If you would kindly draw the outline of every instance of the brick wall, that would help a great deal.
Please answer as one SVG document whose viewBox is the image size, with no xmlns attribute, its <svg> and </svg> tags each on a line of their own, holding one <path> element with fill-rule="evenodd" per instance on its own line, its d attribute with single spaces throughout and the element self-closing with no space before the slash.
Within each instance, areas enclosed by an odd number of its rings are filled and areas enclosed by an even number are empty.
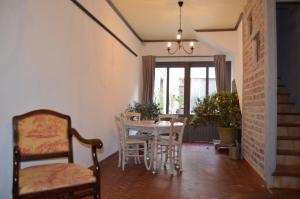
<svg viewBox="0 0 300 199">
<path fill-rule="evenodd" d="M 253 166 L 262 177 L 264 177 L 265 147 L 265 103 L 266 99 L 264 91 L 265 87 L 265 71 L 266 67 L 265 60 L 265 23 L 264 25 L 265 17 L 265 9 L 263 0 L 248 0 L 244 8 L 243 27 L 243 105 L 243 125 L 242 129 L 243 133 L 242 142 L 244 158 Z M 260 48 L 259 55 L 258 53 L 259 60 L 256 59 L 256 46 L 255 37 L 259 31 Z M 252 17 L 252 32 L 250 35 L 250 18 L 250 14 Z"/>
</svg>

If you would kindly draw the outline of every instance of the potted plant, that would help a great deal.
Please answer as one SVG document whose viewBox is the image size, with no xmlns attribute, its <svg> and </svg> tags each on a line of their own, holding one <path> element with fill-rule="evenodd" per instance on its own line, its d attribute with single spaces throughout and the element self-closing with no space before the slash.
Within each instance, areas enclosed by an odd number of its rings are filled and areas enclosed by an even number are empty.
<svg viewBox="0 0 300 199">
<path fill-rule="evenodd" d="M 153 120 L 157 119 L 160 113 L 160 109 L 159 104 L 153 103 L 139 103 L 135 102 L 133 106 L 129 105 L 128 110 L 133 112 L 137 112 L 141 113 L 141 119 L 144 120 Z"/>
<path fill-rule="evenodd" d="M 196 103 L 196 106 L 194 110 L 195 114 L 190 124 L 195 127 L 203 125 L 211 124 L 217 126 L 220 139 L 222 143 L 227 144 L 234 144 L 235 138 L 235 129 L 240 127 L 241 123 L 241 112 L 240 110 L 238 97 L 237 92 L 229 93 L 223 92 L 225 93 L 216 94 L 206 97 L 202 100 L 198 99 Z"/>
</svg>

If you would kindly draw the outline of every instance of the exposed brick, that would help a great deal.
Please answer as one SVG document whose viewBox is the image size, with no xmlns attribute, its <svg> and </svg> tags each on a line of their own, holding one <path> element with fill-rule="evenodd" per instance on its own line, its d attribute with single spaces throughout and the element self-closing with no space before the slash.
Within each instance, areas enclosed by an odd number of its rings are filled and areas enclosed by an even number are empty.
<svg viewBox="0 0 300 199">
<path fill-rule="evenodd" d="M 264 17 L 265 13 L 263 0 L 248 0 L 244 9 L 245 16 L 243 19 L 243 72 L 243 122 L 242 120 L 243 125 L 242 129 L 243 133 L 242 141 L 243 151 L 244 158 L 263 176 L 264 175 L 265 147 L 265 107 L 266 103 L 265 96 L 265 44 L 265 36 L 264 38 L 265 30 Z M 260 58 L 258 62 L 256 61 L 255 56 L 254 42 L 253 39 L 257 32 L 259 32 L 260 38 L 260 50 L 259 54 Z M 252 34 L 249 33 L 248 17 L 250 13 L 252 14 L 253 28 Z"/>
</svg>

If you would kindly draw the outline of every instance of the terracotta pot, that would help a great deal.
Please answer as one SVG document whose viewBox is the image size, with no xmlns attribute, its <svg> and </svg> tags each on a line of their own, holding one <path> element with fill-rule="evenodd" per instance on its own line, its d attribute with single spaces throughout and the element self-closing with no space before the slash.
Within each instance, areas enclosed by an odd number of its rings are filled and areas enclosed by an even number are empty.
<svg viewBox="0 0 300 199">
<path fill-rule="evenodd" d="M 218 132 L 221 142 L 221 143 L 226 144 L 235 144 L 235 132 L 234 128 L 228 128 L 218 127 Z"/>
</svg>

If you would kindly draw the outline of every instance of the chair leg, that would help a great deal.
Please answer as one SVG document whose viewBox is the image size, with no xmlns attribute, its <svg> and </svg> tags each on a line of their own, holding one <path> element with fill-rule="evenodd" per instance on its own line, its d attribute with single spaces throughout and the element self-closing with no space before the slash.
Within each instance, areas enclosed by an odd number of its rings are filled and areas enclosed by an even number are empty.
<svg viewBox="0 0 300 199">
<path fill-rule="evenodd" d="M 121 149 L 119 149 L 118 154 L 119 158 L 118 156 L 118 167 L 121 167 L 122 156 L 122 152 Z"/>
<path fill-rule="evenodd" d="M 137 152 L 137 158 L 138 164 L 141 164 L 140 155 L 140 151 L 141 147 L 142 146 L 138 145 Z"/>
<path fill-rule="evenodd" d="M 166 165 L 168 161 L 168 156 L 169 158 L 168 153 L 168 146 L 166 146 L 165 157 L 164 168 L 166 168 Z"/>
<path fill-rule="evenodd" d="M 18 199 L 18 195 L 15 193 L 13 193 L 13 199 Z"/>
<path fill-rule="evenodd" d="M 96 192 L 93 196 L 94 199 L 100 199 L 101 198 L 99 190 L 96 189 Z"/>
<path fill-rule="evenodd" d="M 148 165 L 147 154 L 148 153 L 147 148 L 147 143 L 145 143 L 144 146 L 144 163 L 147 170 L 150 170 L 150 165 Z M 151 162 L 150 163 L 151 165 Z"/>
<path fill-rule="evenodd" d="M 125 150 L 127 149 L 123 149 L 122 152 L 123 156 L 122 154 L 122 169 L 124 172 L 126 158 L 125 154 Z"/>
<path fill-rule="evenodd" d="M 134 155 L 134 161 L 135 165 L 140 164 L 139 155 L 139 144 L 137 144 L 131 147 L 134 147 L 131 149 L 135 151 L 132 151 L 133 154 L 131 155 Z"/>
<path fill-rule="evenodd" d="M 174 158 L 172 153 L 173 153 L 172 147 L 173 149 L 172 145 L 171 147 L 168 147 L 168 151 L 169 155 L 170 163 L 171 174 L 174 175 Z"/>
<path fill-rule="evenodd" d="M 181 146 L 178 146 L 178 157 L 179 161 L 178 159 L 179 163 L 179 168 L 180 170 L 178 171 L 182 172 L 183 168 L 182 170 L 182 151 Z"/>
<path fill-rule="evenodd" d="M 100 173 L 97 174 L 99 174 L 96 178 L 98 179 L 96 180 L 97 182 L 95 186 L 95 190 L 94 199 L 101 199 L 101 190 L 100 192 L 101 188 Z"/>
<path fill-rule="evenodd" d="M 137 157 L 134 157 L 134 162 L 136 166 L 137 163 Z M 136 154 L 135 153 L 135 155 L 136 155 Z"/>
<path fill-rule="evenodd" d="M 160 169 L 163 161 L 163 152 L 164 148 L 162 145 L 160 148 Z"/>
</svg>

